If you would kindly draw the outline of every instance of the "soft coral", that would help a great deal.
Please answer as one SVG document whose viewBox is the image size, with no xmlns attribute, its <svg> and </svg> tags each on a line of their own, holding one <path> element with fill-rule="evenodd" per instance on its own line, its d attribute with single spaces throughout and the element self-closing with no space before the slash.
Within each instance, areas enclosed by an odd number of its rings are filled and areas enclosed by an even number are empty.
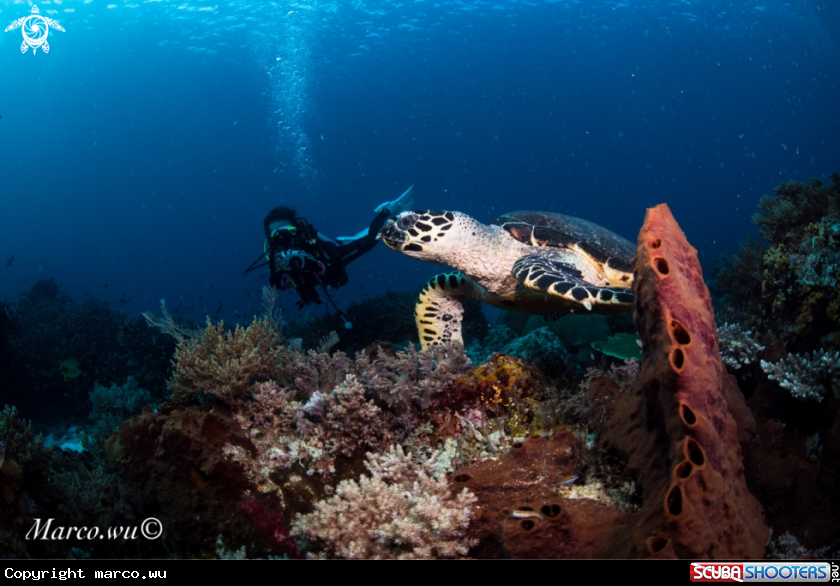
<svg viewBox="0 0 840 586">
<path fill-rule="evenodd" d="M 298 548 L 296 540 L 290 536 L 288 528 L 282 515 L 277 513 L 267 513 L 261 503 L 255 498 L 249 497 L 241 500 L 237 507 L 245 516 L 253 530 L 275 550 L 293 559 L 302 559 L 303 555 Z"/>
</svg>

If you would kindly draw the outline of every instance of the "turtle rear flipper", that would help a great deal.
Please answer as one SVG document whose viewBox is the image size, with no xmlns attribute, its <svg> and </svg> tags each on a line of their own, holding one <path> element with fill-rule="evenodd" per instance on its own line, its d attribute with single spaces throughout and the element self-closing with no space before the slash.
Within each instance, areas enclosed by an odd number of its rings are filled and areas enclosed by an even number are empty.
<svg viewBox="0 0 840 586">
<path fill-rule="evenodd" d="M 461 328 L 464 311 L 461 298 L 474 296 L 475 284 L 459 272 L 440 274 L 432 278 L 422 290 L 415 308 L 415 318 L 422 350 L 425 350 L 432 346 L 439 346 L 456 342 L 463 345 L 463 341 Z"/>
<path fill-rule="evenodd" d="M 572 265 L 553 258 L 534 255 L 528 255 L 522 257 L 515 262 L 511 272 L 520 284 L 527 288 L 553 296 L 561 297 L 584 306 L 591 311 L 594 305 L 600 304 L 613 305 L 633 305 L 633 295 L 629 289 L 598 287 L 584 280 L 582 273 Z"/>
</svg>

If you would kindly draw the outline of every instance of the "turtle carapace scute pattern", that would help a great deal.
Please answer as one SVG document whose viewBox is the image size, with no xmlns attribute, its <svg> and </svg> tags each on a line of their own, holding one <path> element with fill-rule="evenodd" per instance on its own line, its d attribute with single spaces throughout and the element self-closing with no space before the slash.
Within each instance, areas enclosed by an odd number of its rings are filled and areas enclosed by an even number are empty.
<svg viewBox="0 0 840 586">
<path fill-rule="evenodd" d="M 520 211 L 504 214 L 487 226 L 461 212 L 433 210 L 406 211 L 389 220 L 378 235 L 388 247 L 420 260 L 451 266 L 460 272 L 438 275 L 427 282 L 414 309 L 422 348 L 453 342 L 463 343 L 461 332 L 462 309 L 460 300 L 467 295 L 496 307 L 543 315 L 560 315 L 577 312 L 614 313 L 632 310 L 632 261 L 636 247 L 624 238 L 594 223 L 570 216 L 548 212 Z"/>
</svg>

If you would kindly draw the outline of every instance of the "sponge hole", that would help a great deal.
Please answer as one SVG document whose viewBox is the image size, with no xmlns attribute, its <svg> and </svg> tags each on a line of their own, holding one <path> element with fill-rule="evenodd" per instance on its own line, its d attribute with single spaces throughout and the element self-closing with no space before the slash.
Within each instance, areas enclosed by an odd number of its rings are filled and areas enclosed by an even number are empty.
<svg viewBox="0 0 840 586">
<path fill-rule="evenodd" d="M 681 418 L 686 425 L 690 427 L 696 424 L 697 418 L 693 411 L 688 405 L 682 404 L 680 407 L 680 414 Z"/>
<path fill-rule="evenodd" d="M 653 260 L 654 267 L 659 274 L 663 275 L 668 275 L 670 269 L 667 260 L 663 258 L 657 258 Z"/>
<path fill-rule="evenodd" d="M 679 485 L 674 485 L 671 490 L 670 490 L 666 499 L 666 503 L 667 511 L 673 516 L 679 516 L 682 511 L 682 492 Z"/>
<path fill-rule="evenodd" d="M 658 536 L 652 536 L 646 540 L 648 549 L 651 555 L 656 554 L 662 552 L 666 548 L 670 541 L 671 540 Z"/>
<path fill-rule="evenodd" d="M 550 505 L 544 505 L 541 509 L 542 514 L 547 517 L 555 517 L 561 513 L 561 507 L 557 504 L 552 504 Z"/>
<path fill-rule="evenodd" d="M 689 333 L 686 329 L 681 323 L 676 320 L 671 320 L 671 328 L 674 338 L 678 344 L 683 345 L 688 345 L 691 341 L 691 337 Z"/>
<path fill-rule="evenodd" d="M 698 442 L 691 438 L 686 438 L 684 452 L 687 458 L 694 464 L 698 466 L 703 466 L 705 462 L 705 455 L 702 448 Z"/>
<path fill-rule="evenodd" d="M 693 470 L 693 466 L 690 462 L 686 460 L 677 465 L 674 471 L 675 476 L 682 479 L 688 478 Z"/>
<path fill-rule="evenodd" d="M 671 361 L 673 365 L 678 371 L 682 370 L 685 363 L 685 357 L 683 351 L 679 348 L 677 348 L 672 351 Z"/>
</svg>

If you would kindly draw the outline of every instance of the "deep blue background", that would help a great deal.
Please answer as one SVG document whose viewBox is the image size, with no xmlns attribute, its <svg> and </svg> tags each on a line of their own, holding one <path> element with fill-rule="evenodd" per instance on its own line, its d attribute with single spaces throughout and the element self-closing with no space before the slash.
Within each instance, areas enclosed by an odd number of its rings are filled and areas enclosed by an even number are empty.
<svg viewBox="0 0 840 586">
<path fill-rule="evenodd" d="M 528 207 L 585 216 L 634 240 L 647 207 L 666 201 L 705 263 L 716 253 L 731 253 L 753 228 L 750 220 L 760 196 L 784 180 L 826 176 L 840 165 L 840 13 L 834 0 L 743 2 L 401 2 L 125 2 L 67 1 L 38 4 L 42 14 L 59 20 L 67 32 L 50 31 L 50 54 L 20 54 L 21 30 L 0 34 L 0 297 L 13 298 L 39 278 L 53 277 L 77 300 L 91 294 L 132 312 L 157 309 L 160 298 L 194 318 L 247 319 L 257 311 L 265 270 L 244 278 L 240 274 L 262 249 L 262 215 L 278 204 L 292 205 L 327 235 L 350 235 L 368 225 L 375 206 L 416 184 L 416 207 L 454 208 L 487 221 L 506 211 Z M 380 247 L 350 266 L 351 283 L 336 295 L 342 304 L 391 289 L 414 289 L 438 270 Z M 30 5 L 0 2 L 0 25 L 29 14 Z M 281 296 L 288 316 L 297 315 L 292 292 Z"/>
</svg>

